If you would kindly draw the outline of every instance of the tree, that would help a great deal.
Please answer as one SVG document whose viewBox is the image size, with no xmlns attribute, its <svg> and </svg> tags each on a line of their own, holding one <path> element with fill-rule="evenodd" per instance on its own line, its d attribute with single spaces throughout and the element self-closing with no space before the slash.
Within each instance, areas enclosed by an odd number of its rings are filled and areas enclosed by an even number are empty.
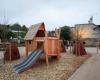
<svg viewBox="0 0 100 80">
<path fill-rule="evenodd" d="M 24 25 L 21 27 L 21 31 L 27 32 L 28 30 L 28 28 Z"/>
<path fill-rule="evenodd" d="M 3 25 L 0 25 L 0 38 L 3 39 L 4 39 L 4 30 Z"/>
<path fill-rule="evenodd" d="M 16 36 L 13 32 L 9 31 L 7 34 L 7 40 L 9 40 L 11 38 L 15 38 Z"/>
<path fill-rule="evenodd" d="M 0 37 L 2 41 L 7 41 L 7 37 L 9 25 L 1 24 L 0 27 Z"/>
<path fill-rule="evenodd" d="M 24 38 L 28 30 L 28 29 L 24 24 L 21 28 L 20 36 L 23 38 Z"/>
<path fill-rule="evenodd" d="M 71 38 L 71 34 L 70 36 L 71 32 L 70 27 L 68 26 L 63 26 L 61 29 L 60 38 L 63 40 L 70 40 Z"/>
<path fill-rule="evenodd" d="M 0 34 L 0 36 L 1 40 L 4 42 L 4 46 L 7 40 L 7 36 L 9 29 L 8 31 L 9 27 L 8 22 L 9 21 L 6 15 L 6 11 L 4 10 L 2 18 L 2 21 L 0 21 L 0 31 L 1 29 Z"/>
<path fill-rule="evenodd" d="M 64 45 L 67 45 L 68 46 L 67 40 L 68 41 L 72 40 L 71 39 L 71 31 L 69 26 L 64 26 L 61 28 L 60 37 L 63 41 Z"/>
<path fill-rule="evenodd" d="M 17 23 L 16 23 L 11 26 L 11 30 L 19 31 L 21 29 L 21 25 Z"/>
</svg>

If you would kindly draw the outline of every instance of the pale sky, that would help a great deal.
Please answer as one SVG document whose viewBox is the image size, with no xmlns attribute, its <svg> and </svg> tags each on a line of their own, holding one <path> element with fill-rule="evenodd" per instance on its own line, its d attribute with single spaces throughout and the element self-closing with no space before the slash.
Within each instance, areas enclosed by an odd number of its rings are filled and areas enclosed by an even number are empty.
<svg viewBox="0 0 100 80">
<path fill-rule="evenodd" d="M 3 16 L 4 17 L 5 15 L 5 17 L 7 21 L 7 22 L 12 24 L 17 22 L 22 25 L 24 24 L 28 26 L 29 27 L 34 24 L 42 22 L 44 22 L 46 26 L 46 30 L 54 30 L 57 26 L 57 28 L 65 25 L 72 26 L 74 26 L 76 24 L 80 24 L 87 23 L 90 17 L 93 16 L 93 20 L 95 24 L 100 24 L 100 0 L 0 0 L 0 22 L 1 24 L 4 20 Z"/>
</svg>

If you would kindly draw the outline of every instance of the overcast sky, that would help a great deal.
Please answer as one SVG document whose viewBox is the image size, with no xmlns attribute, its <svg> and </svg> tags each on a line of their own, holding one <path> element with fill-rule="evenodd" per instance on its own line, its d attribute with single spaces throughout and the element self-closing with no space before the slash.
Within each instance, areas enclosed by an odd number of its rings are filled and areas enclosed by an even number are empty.
<svg viewBox="0 0 100 80">
<path fill-rule="evenodd" d="M 44 22 L 46 26 L 47 31 L 48 30 L 51 30 L 57 27 L 64 26 L 62 25 L 75 26 L 73 25 L 78 24 L 87 23 L 90 17 L 93 16 L 93 20 L 95 24 L 100 24 L 100 0 L 0 0 L 0 18 L 1 24 L 4 20 L 3 16 L 4 17 L 5 16 L 7 22 L 9 23 L 13 23 L 17 22 L 22 25 L 24 24 L 28 26 L 28 27 L 33 24 L 39 23 L 40 22 Z"/>
</svg>

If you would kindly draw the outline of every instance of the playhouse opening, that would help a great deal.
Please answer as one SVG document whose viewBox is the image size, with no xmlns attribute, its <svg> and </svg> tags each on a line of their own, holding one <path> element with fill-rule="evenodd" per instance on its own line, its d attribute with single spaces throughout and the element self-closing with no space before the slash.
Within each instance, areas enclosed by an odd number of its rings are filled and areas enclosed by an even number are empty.
<svg viewBox="0 0 100 80">
<path fill-rule="evenodd" d="M 38 42 L 37 43 L 37 49 L 43 49 L 44 47 L 44 42 L 40 41 Z"/>
<path fill-rule="evenodd" d="M 36 37 L 45 37 L 45 35 L 44 30 L 39 30 L 36 35 Z"/>
</svg>

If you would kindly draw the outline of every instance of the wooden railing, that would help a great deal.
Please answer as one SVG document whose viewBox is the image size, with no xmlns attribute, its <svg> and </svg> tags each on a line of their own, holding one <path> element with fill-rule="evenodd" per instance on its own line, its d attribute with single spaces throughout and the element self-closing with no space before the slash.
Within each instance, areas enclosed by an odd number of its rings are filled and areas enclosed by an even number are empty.
<svg viewBox="0 0 100 80">
<path fill-rule="evenodd" d="M 35 41 L 44 41 L 44 37 L 37 37 L 36 36 Z"/>
</svg>

